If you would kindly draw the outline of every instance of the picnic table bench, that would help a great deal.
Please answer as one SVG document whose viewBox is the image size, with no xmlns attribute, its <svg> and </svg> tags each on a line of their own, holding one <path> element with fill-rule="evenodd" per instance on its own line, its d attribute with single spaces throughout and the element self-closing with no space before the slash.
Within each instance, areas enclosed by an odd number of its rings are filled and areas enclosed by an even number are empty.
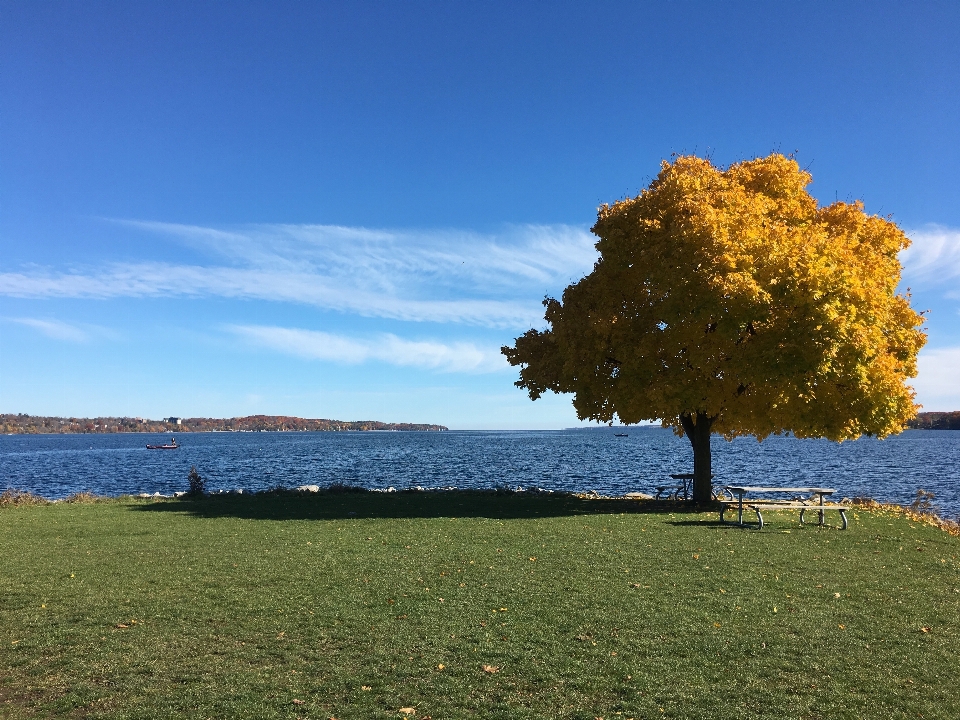
<svg viewBox="0 0 960 720">
<path fill-rule="evenodd" d="M 842 521 L 842 529 L 848 529 L 848 520 L 846 514 L 847 506 L 825 504 L 825 497 L 833 494 L 836 489 L 816 487 L 727 486 L 726 490 L 736 496 L 736 500 L 723 502 L 720 511 L 720 522 L 726 522 L 724 514 L 736 507 L 740 526 L 744 524 L 743 518 L 744 506 L 756 513 L 758 522 L 758 529 L 762 529 L 764 524 L 762 510 L 798 509 L 800 522 L 803 525 L 805 512 L 814 510 L 818 515 L 818 525 L 825 525 L 825 512 L 829 510 L 838 511 Z M 754 494 L 769 494 L 792 495 L 791 499 L 748 499 L 745 504 L 744 496 L 749 493 Z M 801 497 L 807 494 L 807 498 Z"/>
</svg>

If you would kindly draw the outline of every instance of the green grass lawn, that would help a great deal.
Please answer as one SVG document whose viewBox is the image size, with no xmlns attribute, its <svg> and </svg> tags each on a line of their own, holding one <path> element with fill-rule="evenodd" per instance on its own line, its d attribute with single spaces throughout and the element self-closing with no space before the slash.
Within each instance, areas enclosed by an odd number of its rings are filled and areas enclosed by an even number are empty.
<svg viewBox="0 0 960 720">
<path fill-rule="evenodd" d="M 892 512 L 856 511 L 848 531 L 797 525 L 796 512 L 773 513 L 762 532 L 717 523 L 717 513 L 695 513 L 629 502 L 540 495 L 448 492 L 237 496 L 177 501 L 124 501 L 0 509 L 0 717 L 221 718 L 636 718 L 960 718 L 960 539 Z"/>
</svg>

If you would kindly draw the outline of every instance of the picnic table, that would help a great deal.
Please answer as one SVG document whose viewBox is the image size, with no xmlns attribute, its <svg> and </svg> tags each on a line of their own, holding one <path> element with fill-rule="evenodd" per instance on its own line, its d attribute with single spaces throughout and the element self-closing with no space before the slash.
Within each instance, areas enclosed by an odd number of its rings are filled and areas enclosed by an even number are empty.
<svg viewBox="0 0 960 720">
<path fill-rule="evenodd" d="M 685 501 L 688 499 L 689 491 L 694 475 L 692 474 L 671 474 L 670 477 L 675 481 L 680 481 L 665 485 L 657 486 L 656 490 L 655 499 L 660 499 L 661 495 L 666 495 L 668 496 L 672 494 L 675 500 L 679 500 L 681 492 Z"/>
<path fill-rule="evenodd" d="M 842 520 L 842 529 L 847 529 L 848 523 L 846 512 L 849 508 L 845 506 L 825 505 L 825 498 L 836 492 L 834 488 L 812 487 L 737 486 L 726 486 L 726 490 L 736 496 L 736 500 L 723 503 L 720 512 L 720 521 L 725 523 L 724 514 L 733 507 L 737 508 L 739 525 L 743 525 L 744 498 L 747 494 L 770 495 L 793 495 L 789 500 L 779 499 L 749 499 L 745 505 L 756 513 L 758 521 L 758 529 L 762 529 L 764 523 L 761 511 L 779 509 L 799 509 L 801 525 L 804 521 L 804 512 L 814 509 L 818 514 L 818 525 L 824 525 L 825 510 L 838 510 Z M 807 494 L 807 498 L 801 497 Z"/>
<path fill-rule="evenodd" d="M 670 478 L 677 482 L 666 485 L 657 486 L 654 499 L 660 499 L 662 495 L 667 496 L 673 495 L 674 500 L 679 500 L 681 493 L 684 500 L 688 500 L 692 487 L 692 482 L 694 478 L 694 474 L 690 473 L 683 473 L 681 474 L 671 474 Z M 716 492 L 713 492 L 714 498 L 716 500 Z M 711 474 L 711 479 L 715 476 Z"/>
</svg>

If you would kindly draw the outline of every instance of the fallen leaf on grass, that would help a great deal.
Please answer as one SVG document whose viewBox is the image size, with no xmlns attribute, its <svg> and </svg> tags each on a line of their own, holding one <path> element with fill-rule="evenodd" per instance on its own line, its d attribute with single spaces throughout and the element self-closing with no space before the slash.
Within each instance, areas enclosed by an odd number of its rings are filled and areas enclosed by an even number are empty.
<svg viewBox="0 0 960 720">
<path fill-rule="evenodd" d="M 371 691 L 372 689 L 372 687 L 367 685 L 363 685 L 362 687 L 361 685 L 361 690 L 366 691 Z"/>
<path fill-rule="evenodd" d="M 402 714 L 408 715 L 412 715 L 416 714 L 416 709 L 412 707 L 403 707 L 405 708 L 400 708 L 398 712 Z"/>
<path fill-rule="evenodd" d="M 930 633 L 932 630 L 932 628 L 928 626 L 925 626 L 920 629 L 921 633 Z"/>
<path fill-rule="evenodd" d="M 296 705 L 304 705 L 305 701 L 298 699 L 294 699 L 293 698 L 292 703 Z"/>
<path fill-rule="evenodd" d="M 640 588 L 642 584 L 638 583 L 630 583 L 630 587 L 633 588 Z"/>
<path fill-rule="evenodd" d="M 845 625 L 843 624 L 838 624 L 838 628 L 842 630 L 846 629 L 845 628 Z"/>
<path fill-rule="evenodd" d="M 119 629 L 124 629 L 129 627 L 127 624 L 119 623 L 114 626 Z"/>
<path fill-rule="evenodd" d="M 483 671 L 489 674 L 493 674 L 499 672 L 500 668 L 499 666 L 490 665 L 484 664 L 482 667 Z"/>
</svg>

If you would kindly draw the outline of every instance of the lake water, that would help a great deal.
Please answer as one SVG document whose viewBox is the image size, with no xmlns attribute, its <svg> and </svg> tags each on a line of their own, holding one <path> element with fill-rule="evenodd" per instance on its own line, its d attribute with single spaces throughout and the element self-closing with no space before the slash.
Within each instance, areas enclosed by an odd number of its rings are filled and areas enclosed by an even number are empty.
<svg viewBox="0 0 960 720">
<path fill-rule="evenodd" d="M 671 473 L 692 472 L 692 455 L 688 441 L 658 427 L 627 428 L 628 437 L 616 437 L 612 428 L 554 431 L 454 432 L 187 433 L 177 436 L 182 448 L 175 451 L 147 451 L 144 444 L 164 442 L 170 437 L 144 434 L 0 436 L 0 486 L 30 491 L 53 499 L 83 490 L 105 495 L 186 490 L 188 469 L 195 465 L 212 490 L 257 489 L 340 482 L 375 488 L 488 488 L 504 485 L 618 495 L 633 491 L 648 491 Z M 909 431 L 886 440 L 862 439 L 844 444 L 774 436 L 759 444 L 753 438 L 713 439 L 715 482 L 837 487 L 839 497 L 870 496 L 880 500 L 908 505 L 920 488 L 932 492 L 944 517 L 960 516 L 960 431 Z"/>
</svg>

